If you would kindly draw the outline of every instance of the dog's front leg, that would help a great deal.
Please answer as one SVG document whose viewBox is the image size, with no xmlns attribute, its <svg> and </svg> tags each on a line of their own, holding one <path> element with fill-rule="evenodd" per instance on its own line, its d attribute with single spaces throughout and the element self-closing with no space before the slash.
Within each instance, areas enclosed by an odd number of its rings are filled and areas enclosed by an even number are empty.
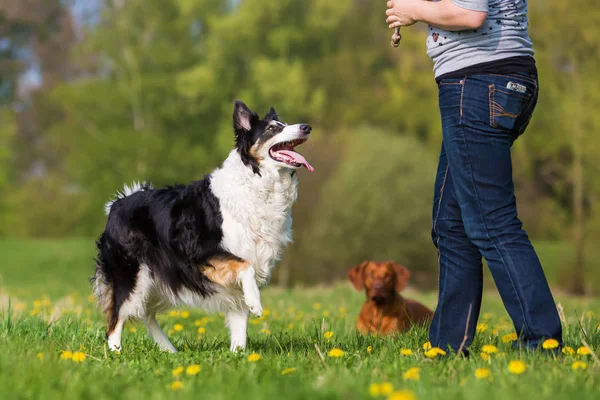
<svg viewBox="0 0 600 400">
<path fill-rule="evenodd" d="M 238 278 L 241 284 L 245 303 L 248 307 L 251 312 L 258 317 L 262 316 L 263 310 L 260 297 L 260 292 L 256 281 L 254 268 L 251 266 L 239 273 Z"/>
<path fill-rule="evenodd" d="M 226 317 L 226 324 L 230 331 L 230 351 L 235 352 L 240 350 L 242 351 L 246 349 L 247 335 L 248 317 L 249 315 L 248 310 L 232 310 L 227 312 Z"/>
<path fill-rule="evenodd" d="M 228 287 L 236 284 L 241 286 L 245 304 L 252 313 L 258 317 L 262 316 L 263 311 L 260 297 L 260 293 L 255 276 L 255 271 L 251 263 L 228 252 L 221 252 L 213 256 L 207 260 L 207 264 L 204 269 L 204 274 L 212 281 L 223 286 Z"/>
</svg>

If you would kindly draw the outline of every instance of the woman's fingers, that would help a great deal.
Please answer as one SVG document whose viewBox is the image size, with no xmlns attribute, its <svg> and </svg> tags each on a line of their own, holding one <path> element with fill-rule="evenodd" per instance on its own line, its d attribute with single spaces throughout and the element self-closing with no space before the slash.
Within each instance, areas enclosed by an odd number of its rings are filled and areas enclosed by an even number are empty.
<svg viewBox="0 0 600 400">
<path fill-rule="evenodd" d="M 400 21 L 399 17 L 395 16 L 390 16 L 386 19 L 386 23 L 391 24 L 395 22 L 400 22 Z"/>
<path fill-rule="evenodd" d="M 390 30 L 391 29 L 398 27 L 400 27 L 403 25 L 399 22 L 395 22 L 389 25 Z"/>
<path fill-rule="evenodd" d="M 387 8 L 393 8 L 394 4 L 393 5 L 393 0 L 392 2 L 391 0 L 387 2 Z"/>
</svg>

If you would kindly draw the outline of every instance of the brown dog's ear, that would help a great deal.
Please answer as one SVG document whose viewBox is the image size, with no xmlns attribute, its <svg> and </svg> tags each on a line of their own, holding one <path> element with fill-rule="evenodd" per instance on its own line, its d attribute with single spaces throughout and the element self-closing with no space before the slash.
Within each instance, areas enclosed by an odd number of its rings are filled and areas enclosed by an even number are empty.
<svg viewBox="0 0 600 400">
<path fill-rule="evenodd" d="M 368 262 L 363 262 L 351 268 L 348 272 L 348 278 L 353 284 L 356 290 L 360 291 L 364 289 L 364 269 L 368 264 Z"/>
<path fill-rule="evenodd" d="M 396 272 L 396 281 L 395 290 L 398 292 L 402 291 L 406 286 L 410 277 L 410 273 L 407 268 L 395 262 L 390 262 L 394 268 Z"/>
</svg>

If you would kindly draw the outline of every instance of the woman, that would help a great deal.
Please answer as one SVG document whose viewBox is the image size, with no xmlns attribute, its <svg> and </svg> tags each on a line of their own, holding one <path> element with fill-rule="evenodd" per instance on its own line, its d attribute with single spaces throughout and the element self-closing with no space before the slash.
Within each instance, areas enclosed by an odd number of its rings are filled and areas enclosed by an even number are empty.
<svg viewBox="0 0 600 400">
<path fill-rule="evenodd" d="M 431 345 L 468 353 L 465 349 L 473 341 L 482 298 L 482 255 L 486 259 L 505 306 L 513 322 L 521 344 L 532 349 L 547 338 L 562 340 L 561 325 L 554 301 L 538 258 L 518 217 L 512 176 L 511 145 L 525 131 L 537 102 L 538 82 L 532 43 L 528 35 L 527 0 L 443 0 L 435 2 L 420 0 L 392 0 L 387 3 L 387 22 L 390 28 L 409 26 L 419 21 L 429 24 L 427 51 L 434 63 L 435 76 L 438 86 L 443 138 L 435 187 L 432 237 L 438 250 L 439 284 L 439 299 L 429 334 Z"/>
</svg>

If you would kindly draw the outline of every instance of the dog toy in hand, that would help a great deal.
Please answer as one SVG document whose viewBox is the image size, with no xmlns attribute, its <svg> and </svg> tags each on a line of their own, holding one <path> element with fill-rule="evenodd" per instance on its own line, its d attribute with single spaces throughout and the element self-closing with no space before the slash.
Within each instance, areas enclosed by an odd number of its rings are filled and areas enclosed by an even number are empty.
<svg viewBox="0 0 600 400">
<path fill-rule="evenodd" d="M 392 34 L 391 46 L 395 48 L 397 48 L 399 45 L 402 38 L 402 36 L 400 33 L 400 27 L 396 27 L 393 36 Z"/>
</svg>

